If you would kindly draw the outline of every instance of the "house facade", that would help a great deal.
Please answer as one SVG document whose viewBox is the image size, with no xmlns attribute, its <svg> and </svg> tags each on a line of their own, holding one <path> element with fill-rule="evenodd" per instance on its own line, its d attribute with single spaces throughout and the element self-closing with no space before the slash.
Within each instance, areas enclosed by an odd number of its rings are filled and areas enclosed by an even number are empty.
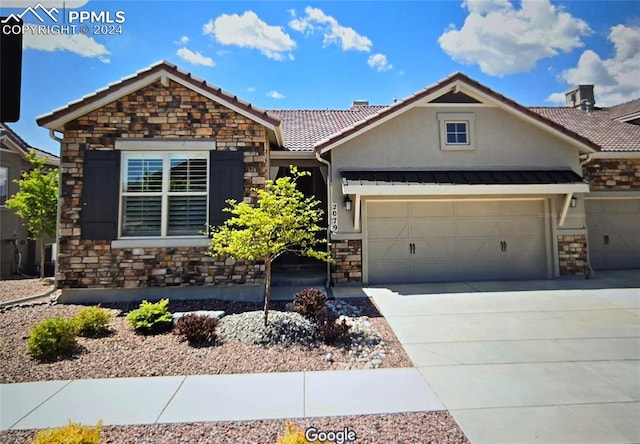
<svg viewBox="0 0 640 444">
<path fill-rule="evenodd" d="M 596 207 L 588 198 L 598 187 L 624 182 L 625 201 L 638 203 L 640 136 L 632 135 L 621 159 L 600 157 L 607 147 L 541 109 L 528 109 L 459 73 L 390 106 L 371 106 L 360 100 L 347 110 L 261 110 L 164 61 L 38 119 L 38 123 L 61 135 L 61 198 L 57 284 L 69 298 L 109 291 L 139 296 L 150 288 L 196 289 L 239 297 L 259 296 L 264 279 L 264 265 L 206 256 L 208 238 L 202 231 L 205 224 L 216 225 L 224 221 L 227 198 L 255 202 L 255 191 L 294 165 L 311 171 L 303 192 L 317 196 L 326 208 L 326 225 L 334 264 L 327 272 L 327 283 L 338 284 L 544 278 L 590 275 L 589 233 Z M 638 214 L 624 221 L 625 226 L 637 222 Z M 611 207 L 599 208 L 600 214 L 610 214 Z M 637 128 L 629 122 L 615 121 L 621 125 Z"/>
<path fill-rule="evenodd" d="M 7 125 L 0 123 L 0 275 L 6 276 L 18 273 L 30 275 L 40 275 L 36 272 L 40 262 L 40 242 L 44 242 L 47 248 L 45 270 L 49 276 L 53 274 L 52 260 L 55 260 L 54 238 L 35 241 L 29 239 L 29 234 L 21 219 L 10 209 L 5 206 L 6 200 L 19 191 L 19 187 L 14 181 L 21 178 L 22 173 L 31 169 L 31 165 L 27 160 L 27 154 L 34 150 L 38 157 L 45 159 L 45 165 L 55 169 L 58 165 L 58 157 L 32 147 Z"/>
</svg>

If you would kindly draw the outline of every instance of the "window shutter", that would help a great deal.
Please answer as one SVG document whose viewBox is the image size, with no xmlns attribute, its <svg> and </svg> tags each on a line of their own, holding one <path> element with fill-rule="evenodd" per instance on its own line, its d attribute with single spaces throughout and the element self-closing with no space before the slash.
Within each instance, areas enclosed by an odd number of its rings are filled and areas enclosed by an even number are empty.
<svg viewBox="0 0 640 444">
<path fill-rule="evenodd" d="M 120 173 L 120 151 L 99 151 L 85 151 L 84 162 L 82 205 L 80 220 L 82 239 L 97 240 L 113 240 L 117 238 L 118 230 L 119 187 Z"/>
<path fill-rule="evenodd" d="M 209 221 L 210 225 L 217 226 L 222 224 L 231 216 L 222 210 L 228 206 L 225 200 L 232 199 L 242 202 L 244 194 L 244 173 L 243 152 L 213 151 L 210 154 L 210 182 L 209 205 Z"/>
</svg>

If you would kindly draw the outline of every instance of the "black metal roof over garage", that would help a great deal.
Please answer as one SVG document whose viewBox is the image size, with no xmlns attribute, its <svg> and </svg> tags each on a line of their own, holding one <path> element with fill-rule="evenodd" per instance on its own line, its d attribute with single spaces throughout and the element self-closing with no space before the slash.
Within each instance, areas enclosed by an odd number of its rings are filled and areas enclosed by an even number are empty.
<svg viewBox="0 0 640 444">
<path fill-rule="evenodd" d="M 371 185 L 375 184 L 396 185 L 419 184 L 477 185 L 525 185 L 548 184 L 563 184 L 584 183 L 584 179 L 572 170 L 520 170 L 506 171 L 502 170 L 484 171 L 474 171 L 345 171 L 341 172 L 342 179 L 350 184 Z"/>
</svg>

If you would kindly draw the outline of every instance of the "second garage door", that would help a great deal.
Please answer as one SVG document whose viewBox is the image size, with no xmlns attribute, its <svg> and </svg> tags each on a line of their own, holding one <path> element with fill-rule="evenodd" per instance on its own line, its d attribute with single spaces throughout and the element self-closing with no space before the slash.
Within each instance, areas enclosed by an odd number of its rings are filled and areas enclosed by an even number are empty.
<svg viewBox="0 0 640 444">
<path fill-rule="evenodd" d="M 544 201 L 539 200 L 517 201 L 482 201 L 398 202 L 371 201 L 367 202 L 367 239 L 368 283 L 388 283 L 507 279 L 534 279 L 547 277 L 547 264 Z"/>
<path fill-rule="evenodd" d="M 589 253 L 591 266 L 595 269 L 625 269 L 640 268 L 640 199 L 588 199 L 586 203 L 586 212 L 589 241 Z"/>
</svg>

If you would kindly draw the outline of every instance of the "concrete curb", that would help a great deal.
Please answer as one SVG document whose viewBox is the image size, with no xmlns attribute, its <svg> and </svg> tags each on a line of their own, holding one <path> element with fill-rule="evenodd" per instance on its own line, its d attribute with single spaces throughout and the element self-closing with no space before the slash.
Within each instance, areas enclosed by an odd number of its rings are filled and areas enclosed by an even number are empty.
<svg viewBox="0 0 640 444">
<path fill-rule="evenodd" d="M 55 289 L 37 295 L 16 299 L 0 303 L 0 308 L 4 308 L 25 303 L 38 299 L 45 298 L 54 294 L 59 290 Z"/>
</svg>

